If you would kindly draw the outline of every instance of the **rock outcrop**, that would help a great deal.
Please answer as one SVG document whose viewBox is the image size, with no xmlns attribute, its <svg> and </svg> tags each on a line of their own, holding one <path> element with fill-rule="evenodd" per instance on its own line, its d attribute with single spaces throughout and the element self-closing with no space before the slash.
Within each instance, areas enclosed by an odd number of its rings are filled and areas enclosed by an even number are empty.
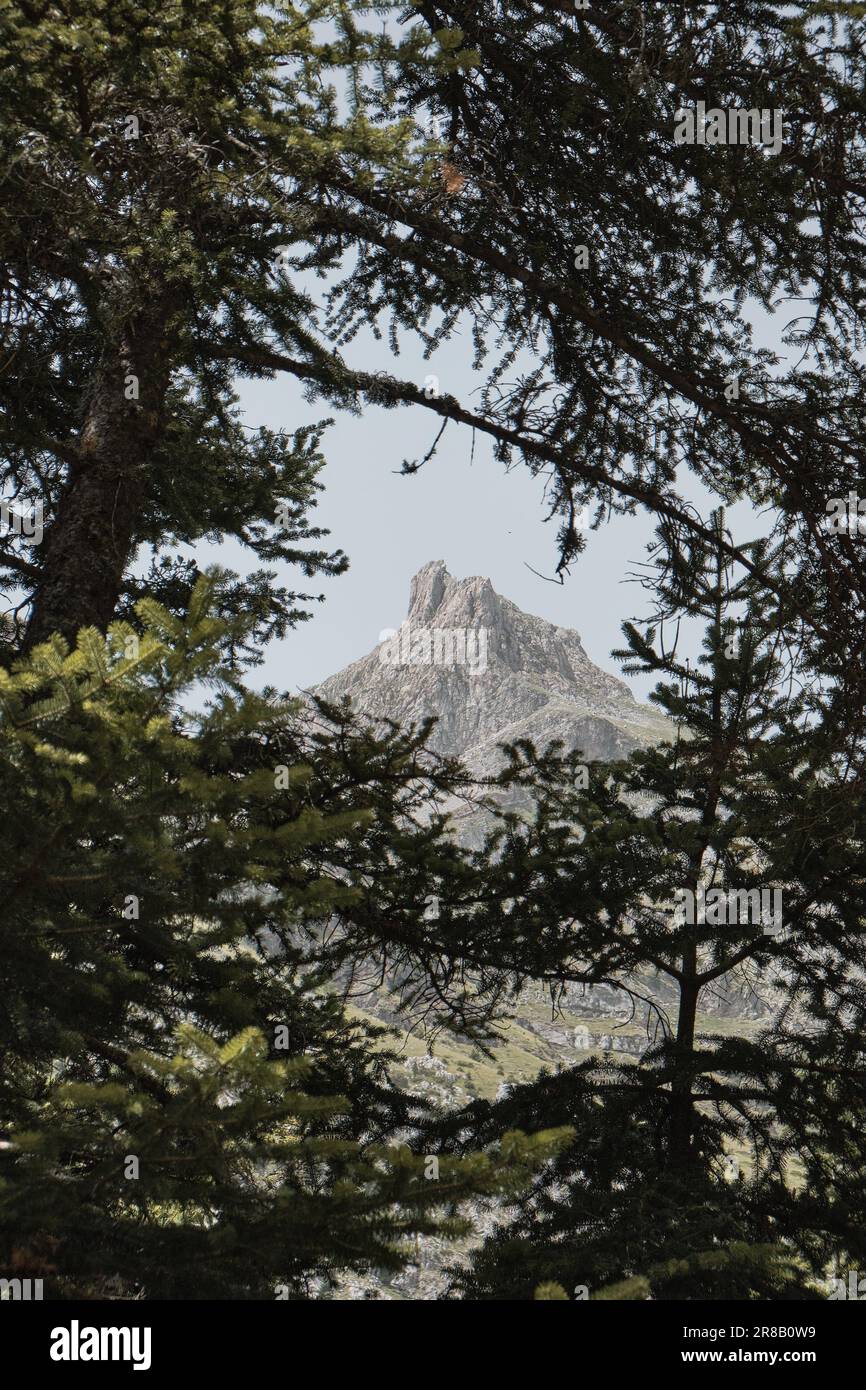
<svg viewBox="0 0 866 1390">
<path fill-rule="evenodd" d="M 408 614 L 400 629 L 363 657 L 320 685 L 316 692 L 333 701 L 350 694 L 356 709 L 372 718 L 391 718 L 406 724 L 432 715 L 438 720 L 430 745 L 443 754 L 459 755 L 473 772 L 487 777 L 501 765 L 500 744 L 528 737 L 540 748 L 560 738 L 568 749 L 580 747 L 587 760 L 619 758 L 635 747 L 659 741 L 668 732 L 665 718 L 649 706 L 639 704 L 623 681 L 601 670 L 588 657 L 577 633 L 525 613 L 495 591 L 487 578 L 454 579 L 441 560 L 426 564 L 412 579 Z"/>
</svg>

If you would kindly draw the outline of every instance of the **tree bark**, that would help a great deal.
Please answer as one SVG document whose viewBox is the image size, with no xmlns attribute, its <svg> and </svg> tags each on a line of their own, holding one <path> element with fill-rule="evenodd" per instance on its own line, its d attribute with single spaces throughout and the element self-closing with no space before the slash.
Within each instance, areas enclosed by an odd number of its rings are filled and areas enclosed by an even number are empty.
<svg viewBox="0 0 866 1390">
<path fill-rule="evenodd" d="M 124 573 L 134 554 L 138 519 L 147 493 L 147 465 L 164 429 L 166 395 L 170 378 L 170 357 L 167 330 L 172 308 L 165 296 L 141 309 L 102 356 L 84 410 L 77 454 L 59 501 L 57 513 L 46 528 L 40 555 L 40 578 L 36 583 L 23 645 L 25 651 L 58 632 L 72 645 L 79 628 L 90 624 L 105 632 L 115 612 Z"/>
<path fill-rule="evenodd" d="M 692 943 L 683 954 L 676 1042 L 676 1069 L 671 1090 L 671 1107 L 670 1140 L 672 1165 L 681 1170 L 689 1167 L 693 1160 L 692 1141 L 693 1111 L 692 1088 L 692 1065 L 699 986 L 697 970 L 697 949 Z"/>
</svg>

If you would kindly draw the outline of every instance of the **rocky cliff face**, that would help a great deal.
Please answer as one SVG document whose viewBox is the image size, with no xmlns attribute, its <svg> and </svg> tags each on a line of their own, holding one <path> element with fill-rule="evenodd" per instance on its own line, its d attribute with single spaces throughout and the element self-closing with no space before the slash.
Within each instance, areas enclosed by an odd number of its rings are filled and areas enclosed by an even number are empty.
<svg viewBox="0 0 866 1390">
<path fill-rule="evenodd" d="M 652 708 L 638 703 L 624 683 L 600 669 L 588 658 L 577 633 L 525 613 L 495 592 L 488 578 L 454 579 L 441 560 L 427 563 L 412 579 L 408 614 L 400 629 L 380 642 L 375 650 L 320 685 L 316 692 L 333 701 L 349 693 L 357 709 L 373 718 L 389 717 L 405 723 L 434 715 L 438 721 L 431 743 L 438 752 L 460 756 L 473 772 L 487 776 L 501 766 L 500 744 L 526 737 L 542 749 L 551 739 L 562 739 L 567 749 L 580 748 L 588 760 L 616 758 L 639 745 L 655 742 L 666 735 L 666 720 Z"/>
</svg>

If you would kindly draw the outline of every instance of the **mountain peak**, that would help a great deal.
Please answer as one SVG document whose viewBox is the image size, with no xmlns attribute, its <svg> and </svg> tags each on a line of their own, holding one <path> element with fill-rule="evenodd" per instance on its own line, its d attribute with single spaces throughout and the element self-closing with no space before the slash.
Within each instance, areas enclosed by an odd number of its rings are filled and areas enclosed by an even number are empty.
<svg viewBox="0 0 866 1390">
<path fill-rule="evenodd" d="M 428 619 L 433 616 L 438 609 L 445 594 L 447 586 L 454 583 L 443 560 L 435 560 L 427 563 L 414 575 L 410 583 L 409 618 L 419 621 Z"/>
<path fill-rule="evenodd" d="M 443 560 L 427 562 L 411 579 L 409 608 L 406 622 L 417 624 L 434 624 L 441 628 L 474 628 L 494 625 L 500 620 L 499 609 L 500 600 L 488 578 L 479 575 L 457 581 L 449 572 Z"/>
<path fill-rule="evenodd" d="M 462 756 L 470 767 L 486 775 L 502 762 L 498 744 L 530 737 L 540 749 L 552 739 L 561 739 L 567 748 L 580 747 L 587 759 L 618 757 L 637 745 L 658 741 L 666 732 L 666 722 L 654 709 L 638 704 L 625 683 L 596 666 L 587 656 L 577 632 L 521 611 L 514 603 L 498 595 L 488 577 L 453 578 L 442 559 L 425 563 L 411 579 L 408 618 L 370 653 L 323 683 L 317 692 L 331 701 L 349 695 L 358 711 L 373 720 L 389 718 L 406 724 L 432 716 L 438 721 L 431 742 L 439 752 Z"/>
</svg>

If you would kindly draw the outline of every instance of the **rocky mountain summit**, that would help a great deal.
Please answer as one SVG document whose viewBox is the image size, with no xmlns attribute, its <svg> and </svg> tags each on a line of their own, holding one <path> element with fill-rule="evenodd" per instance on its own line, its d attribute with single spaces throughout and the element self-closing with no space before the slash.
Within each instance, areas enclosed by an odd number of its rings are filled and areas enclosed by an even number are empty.
<svg viewBox="0 0 866 1390">
<path fill-rule="evenodd" d="M 373 651 L 322 683 L 315 692 L 332 701 L 349 694 L 357 710 L 374 719 L 387 717 L 405 723 L 434 715 L 438 721 L 430 745 L 443 754 L 457 755 L 479 776 L 491 775 L 502 763 L 500 744 L 528 737 L 541 749 L 552 739 L 561 739 L 567 749 L 580 748 L 588 761 L 623 756 L 634 747 L 659 741 L 669 732 L 665 718 L 649 706 L 639 704 L 623 681 L 601 670 L 588 658 L 577 632 L 525 613 L 497 593 L 487 577 L 453 578 L 441 560 L 424 564 L 411 581 L 408 615 L 398 631 L 385 636 Z"/>
</svg>

